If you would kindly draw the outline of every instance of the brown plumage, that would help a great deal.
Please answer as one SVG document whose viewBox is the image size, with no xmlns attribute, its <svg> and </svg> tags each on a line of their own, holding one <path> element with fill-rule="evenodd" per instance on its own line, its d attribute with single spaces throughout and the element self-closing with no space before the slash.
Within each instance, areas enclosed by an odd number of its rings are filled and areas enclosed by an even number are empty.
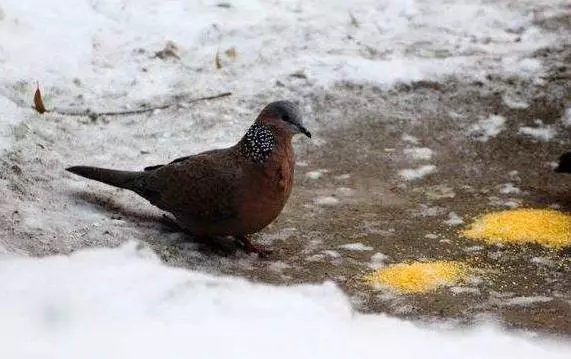
<svg viewBox="0 0 571 359">
<path fill-rule="evenodd" d="M 81 166 L 71 167 L 66 170 L 78 175 L 132 191 L 147 199 L 154 205 L 173 214 L 177 224 L 187 233 L 197 236 L 233 236 L 244 244 L 248 250 L 258 251 L 244 236 L 261 230 L 273 221 L 280 213 L 289 197 L 293 183 L 294 165 L 294 156 L 291 140 L 294 135 L 300 133 L 312 137 L 304 126 L 298 109 L 293 103 L 286 101 L 277 101 L 266 106 L 241 140 L 230 148 L 213 150 L 177 159 L 168 164 L 148 167 L 142 172 L 133 172 Z"/>
</svg>

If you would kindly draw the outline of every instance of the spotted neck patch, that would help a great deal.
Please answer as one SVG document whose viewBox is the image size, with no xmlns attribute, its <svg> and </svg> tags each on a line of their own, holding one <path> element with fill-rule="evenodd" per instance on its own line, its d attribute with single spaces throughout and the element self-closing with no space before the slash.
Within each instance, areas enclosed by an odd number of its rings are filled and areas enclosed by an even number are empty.
<svg viewBox="0 0 571 359">
<path fill-rule="evenodd" d="M 275 138 L 270 129 L 263 125 L 255 122 L 247 131 L 241 142 L 241 151 L 247 158 L 258 164 L 263 164 L 269 158 L 275 147 Z"/>
</svg>

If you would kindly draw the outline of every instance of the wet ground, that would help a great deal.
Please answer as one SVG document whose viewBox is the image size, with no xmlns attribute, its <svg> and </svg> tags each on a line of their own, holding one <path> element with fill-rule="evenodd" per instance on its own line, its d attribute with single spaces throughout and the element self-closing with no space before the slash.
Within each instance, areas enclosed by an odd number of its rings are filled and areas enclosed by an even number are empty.
<svg viewBox="0 0 571 359">
<path fill-rule="evenodd" d="M 232 255 L 202 246 L 201 255 L 220 260 L 223 273 L 243 276 L 259 281 L 283 285 L 331 280 L 340 285 L 351 297 L 357 309 L 431 321 L 447 319 L 460 323 L 492 318 L 510 327 L 571 335 L 571 258 L 569 248 L 555 250 L 536 245 L 489 245 L 463 237 L 460 233 L 477 215 L 514 207 L 553 208 L 571 212 L 571 176 L 555 174 L 552 170 L 553 163 L 571 144 L 571 129 L 561 124 L 565 109 L 571 102 L 571 48 L 551 50 L 549 59 L 555 64 L 542 82 L 512 78 L 489 78 L 487 82 L 463 82 L 454 79 L 441 83 L 417 83 L 397 86 L 389 91 L 368 86 L 343 85 L 316 98 L 314 105 L 315 121 L 336 124 L 315 137 L 318 146 L 297 142 L 298 162 L 295 187 L 290 201 L 279 219 L 254 239 L 275 249 L 269 261 L 256 260 L 239 253 Z M 372 289 L 362 277 L 378 266 L 419 260 L 459 260 L 479 269 L 465 284 L 421 294 L 396 294 L 389 290 Z M 167 246 L 154 239 L 149 240 L 166 261 L 178 265 L 197 266 L 195 247 L 175 240 Z M 474 124 L 492 115 L 506 117 L 505 130 L 483 142 L 481 131 L 474 130 Z M 517 133 L 521 126 L 537 126 L 537 119 L 556 130 L 556 136 L 547 142 Z M 420 179 L 404 180 L 398 171 L 428 164 L 437 166 L 434 172 Z M 433 152 L 431 159 L 413 159 L 407 149 L 429 147 Z M 362 244 L 347 248 L 341 246 L 350 243 Z"/>
</svg>

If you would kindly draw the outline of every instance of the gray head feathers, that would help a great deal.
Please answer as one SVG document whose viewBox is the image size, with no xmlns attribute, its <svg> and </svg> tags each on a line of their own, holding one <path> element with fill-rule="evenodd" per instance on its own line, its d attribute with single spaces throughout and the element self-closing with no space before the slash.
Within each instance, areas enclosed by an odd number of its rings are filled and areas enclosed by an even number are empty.
<svg viewBox="0 0 571 359">
<path fill-rule="evenodd" d="M 311 139 L 311 134 L 305 127 L 302 117 L 301 113 L 298 108 L 293 102 L 287 101 L 277 101 L 269 104 L 264 108 L 260 114 L 260 117 L 270 117 L 283 121 L 287 123 L 291 126 L 294 133 L 302 133 Z"/>
</svg>

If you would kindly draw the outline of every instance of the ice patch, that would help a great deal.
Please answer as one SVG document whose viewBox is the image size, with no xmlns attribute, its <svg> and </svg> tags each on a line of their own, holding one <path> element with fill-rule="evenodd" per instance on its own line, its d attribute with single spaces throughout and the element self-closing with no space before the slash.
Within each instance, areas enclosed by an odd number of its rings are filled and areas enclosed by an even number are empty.
<svg viewBox="0 0 571 359">
<path fill-rule="evenodd" d="M 533 127 L 523 126 L 519 128 L 519 133 L 529 136 L 539 141 L 549 141 L 555 136 L 556 132 L 551 126 L 542 126 L 541 124 L 537 127 Z"/>
<path fill-rule="evenodd" d="M 347 243 L 349 244 L 344 244 L 337 247 L 339 248 L 352 251 L 368 251 L 373 250 L 373 247 L 367 246 L 362 243 Z"/>
<path fill-rule="evenodd" d="M 399 175 L 406 180 L 414 180 L 423 178 L 423 177 L 436 171 L 436 166 L 432 165 L 425 165 L 414 169 L 406 169 L 399 171 Z"/>
<path fill-rule="evenodd" d="M 491 115 L 486 119 L 484 119 L 473 125 L 469 132 L 469 135 L 474 136 L 479 141 L 483 142 L 487 142 L 490 138 L 494 137 L 504 130 L 505 126 L 506 118 L 502 116 L 496 115 Z"/>
<path fill-rule="evenodd" d="M 404 152 L 404 154 L 412 158 L 412 159 L 421 160 L 429 160 L 432 158 L 433 152 L 430 148 L 422 147 L 415 147 L 413 148 L 405 148 L 403 152 Z"/>
<path fill-rule="evenodd" d="M 85 250 L 69 256 L 0 259 L 0 333 L 3 339 L 0 354 L 2 358 L 20 359 L 46 357 L 69 358 L 171 358 L 188 356 L 189 350 L 194 357 L 223 358 L 268 358 L 268 353 L 277 358 L 345 358 L 349 356 L 378 359 L 380 346 L 386 356 L 414 358 L 503 358 L 507 356 L 528 359 L 544 358 L 551 359 L 568 358 L 571 354 L 571 347 L 563 342 L 533 339 L 507 333 L 490 326 L 460 331 L 442 330 L 427 326 L 420 327 L 406 321 L 381 315 L 364 315 L 353 311 L 347 297 L 332 284 L 277 287 L 252 283 L 242 279 L 212 276 L 165 266 L 151 251 L 131 243 L 117 249 Z"/>
</svg>

